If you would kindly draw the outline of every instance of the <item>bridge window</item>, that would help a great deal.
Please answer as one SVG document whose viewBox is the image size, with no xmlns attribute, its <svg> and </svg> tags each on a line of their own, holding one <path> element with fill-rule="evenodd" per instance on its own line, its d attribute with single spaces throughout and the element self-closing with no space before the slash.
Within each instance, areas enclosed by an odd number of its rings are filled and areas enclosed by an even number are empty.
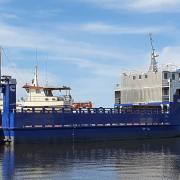
<svg viewBox="0 0 180 180">
<path fill-rule="evenodd" d="M 180 89 L 176 89 L 176 95 L 180 96 Z"/>
<path fill-rule="evenodd" d="M 148 77 L 148 75 L 145 75 L 146 80 Z"/>
<path fill-rule="evenodd" d="M 175 80 L 175 73 L 172 73 L 172 80 Z"/>
<path fill-rule="evenodd" d="M 44 89 L 44 91 L 45 95 L 50 97 L 53 96 L 52 91 L 49 89 Z"/>
<path fill-rule="evenodd" d="M 164 75 L 164 79 L 168 79 L 168 73 L 165 72 Z"/>
<path fill-rule="evenodd" d="M 40 92 L 40 90 L 38 89 L 36 89 L 36 93 L 39 94 Z"/>
<path fill-rule="evenodd" d="M 136 76 L 133 76 L 133 80 L 137 79 L 136 78 Z"/>
<path fill-rule="evenodd" d="M 139 79 L 142 79 L 142 77 L 143 76 L 139 75 Z"/>
<path fill-rule="evenodd" d="M 168 94 L 169 96 L 169 88 L 163 88 L 163 95 L 167 96 Z"/>
</svg>

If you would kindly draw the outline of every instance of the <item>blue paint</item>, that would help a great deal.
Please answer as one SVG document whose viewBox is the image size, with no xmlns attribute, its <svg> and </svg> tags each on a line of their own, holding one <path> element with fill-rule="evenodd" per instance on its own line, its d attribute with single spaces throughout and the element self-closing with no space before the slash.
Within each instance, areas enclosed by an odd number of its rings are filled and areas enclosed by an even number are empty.
<svg viewBox="0 0 180 180">
<path fill-rule="evenodd" d="M 2 121 L 2 125 L 4 136 L 6 140 L 10 140 L 11 138 L 11 133 L 10 129 L 14 127 L 14 120 L 11 115 L 16 107 L 16 80 L 11 78 L 10 76 L 5 76 L 0 80 L 4 83 L 1 84 L 3 96 L 3 108 Z"/>
<path fill-rule="evenodd" d="M 95 140 L 109 140 L 126 139 L 149 138 L 175 137 L 180 135 L 180 109 L 179 96 L 174 96 L 174 103 L 169 103 L 169 111 L 163 111 L 159 108 L 155 109 L 150 108 L 142 109 L 133 108 L 131 105 L 126 109 L 117 109 L 112 108 L 106 109 L 102 108 L 86 109 L 80 109 L 75 111 L 71 109 L 65 109 L 57 110 L 53 108 L 47 111 L 44 107 L 38 113 L 33 107 L 31 112 L 24 109 L 17 113 L 15 109 L 16 95 L 16 81 L 12 79 L 8 79 L 2 85 L 3 91 L 4 109 L 2 117 L 2 128 L 4 135 L 4 139 L 8 141 L 14 141 L 18 143 L 29 142 L 29 143 L 52 142 L 66 140 L 76 141 Z"/>
</svg>

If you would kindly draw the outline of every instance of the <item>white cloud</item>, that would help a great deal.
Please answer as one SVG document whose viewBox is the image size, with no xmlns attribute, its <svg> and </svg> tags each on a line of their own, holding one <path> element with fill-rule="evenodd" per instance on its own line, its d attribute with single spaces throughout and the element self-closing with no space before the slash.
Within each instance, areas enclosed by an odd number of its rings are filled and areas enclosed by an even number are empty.
<svg viewBox="0 0 180 180">
<path fill-rule="evenodd" d="M 81 25 L 79 29 L 83 31 L 92 32 L 90 33 L 105 34 L 112 34 L 116 35 L 127 34 L 148 34 L 149 32 L 153 33 L 172 32 L 172 31 L 174 32 L 175 30 L 176 29 L 162 26 L 148 26 L 150 27 L 144 26 L 126 26 L 110 25 L 102 23 L 90 23 L 82 25 Z"/>
<path fill-rule="evenodd" d="M 106 58 L 111 58 L 115 59 L 119 58 L 123 56 L 122 54 L 118 52 L 108 51 L 107 49 L 99 48 L 93 45 L 83 42 L 79 41 L 75 41 L 75 42 L 64 39 L 62 37 L 59 33 L 56 32 L 57 35 L 54 35 L 54 32 L 50 33 L 49 32 L 37 31 L 34 30 L 29 28 L 20 28 L 12 26 L 2 23 L 0 23 L 0 43 L 2 46 L 14 48 L 29 49 L 33 50 L 37 48 L 38 48 L 38 50 L 53 54 L 55 54 L 67 57 L 82 57 L 87 56 L 101 58 L 101 59 Z"/>
<path fill-rule="evenodd" d="M 40 18 L 53 18 L 57 16 L 58 15 L 63 12 L 63 9 L 60 8 L 56 9 L 44 9 L 40 8 L 42 9 L 35 10 L 32 15 L 33 17 Z"/>
<path fill-rule="evenodd" d="M 79 67 L 85 69 L 89 69 L 91 73 L 95 75 L 97 78 L 97 75 L 102 77 L 111 77 L 115 78 L 120 76 L 119 75 L 121 70 L 118 65 L 114 65 L 113 63 L 105 64 L 106 63 L 92 61 L 84 58 L 85 59 L 75 58 L 67 58 L 69 59 L 65 59 L 68 61 L 73 64 L 74 64 Z"/>
<path fill-rule="evenodd" d="M 104 8 L 110 9 L 123 10 L 128 10 L 142 12 L 148 13 L 149 12 L 170 12 L 179 11 L 180 5 L 180 1 L 178 0 L 148 0 L 150 1 L 144 0 L 106 0 L 98 0 L 100 1 L 92 0 L 79 0 L 77 1 L 92 3 Z"/>
<path fill-rule="evenodd" d="M 19 50 L 31 50 L 35 51 L 36 47 L 40 52 L 44 52 L 49 55 L 49 59 L 57 62 L 53 62 L 58 64 L 58 61 L 65 63 L 75 64 L 79 67 L 83 69 L 87 69 L 93 74 L 101 76 L 105 76 L 116 77 L 116 73 L 120 70 L 116 67 L 122 63 L 127 63 L 132 61 L 134 55 L 119 52 L 115 51 L 110 48 L 109 49 L 105 48 L 97 47 L 93 45 L 79 41 L 80 42 L 72 42 L 64 39 L 60 36 L 45 32 L 36 31 L 31 29 L 23 28 L 19 28 L 12 26 L 7 25 L 3 23 L 0 23 L 1 28 L 0 31 L 0 43 L 1 45 L 9 48 L 14 49 L 16 55 Z M 26 57 L 21 58 L 24 62 L 28 61 L 30 57 Z M 17 59 L 17 56 L 10 58 L 12 59 Z M 137 56 L 142 58 L 142 54 Z M 117 65 L 109 65 L 111 64 L 116 64 Z M 114 61 L 113 63 L 110 61 Z"/>
<path fill-rule="evenodd" d="M 168 63 L 173 64 L 179 67 L 180 67 L 180 46 L 171 46 L 173 47 L 169 46 L 169 47 L 167 46 L 166 48 L 165 46 L 159 54 L 160 55 L 159 58 L 159 62 L 162 64 L 166 64 Z"/>
<path fill-rule="evenodd" d="M 1 12 L 0 17 L 2 20 L 8 20 L 6 19 L 11 20 L 16 20 L 20 18 L 15 14 L 11 13 L 2 13 Z"/>
<path fill-rule="evenodd" d="M 127 6 L 127 7 L 138 10 L 141 10 L 145 12 L 150 12 L 167 11 L 171 11 L 175 9 L 176 9 L 177 11 L 180 6 L 180 1 L 178 0 L 152 0 L 148 1 L 140 0 L 136 0 Z"/>
</svg>

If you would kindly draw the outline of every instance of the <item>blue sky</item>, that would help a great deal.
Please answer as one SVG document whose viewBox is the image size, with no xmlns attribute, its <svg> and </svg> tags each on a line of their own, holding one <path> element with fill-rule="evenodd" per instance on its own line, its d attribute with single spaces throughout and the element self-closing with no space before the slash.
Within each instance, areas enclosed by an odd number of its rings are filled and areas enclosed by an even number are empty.
<svg viewBox="0 0 180 180">
<path fill-rule="evenodd" d="M 120 74 L 124 71 L 135 70 L 146 71 L 150 62 L 150 46 L 148 34 L 153 33 L 154 42 L 157 52 L 160 56 L 158 59 L 159 65 L 169 63 L 180 64 L 180 0 L 153 0 L 149 1 L 141 0 L 47 0 L 40 1 L 34 0 L 0 0 L 0 43 L 3 47 L 6 55 L 3 54 L 3 74 L 10 74 L 17 78 L 18 84 L 18 97 L 23 96 L 25 93 L 21 87 L 25 82 L 30 82 L 33 77 L 34 68 L 36 61 L 36 48 L 37 50 L 40 79 L 41 85 L 45 84 L 45 64 L 47 64 L 48 79 L 49 85 L 68 85 L 72 87 L 72 94 L 76 102 L 79 101 L 91 100 L 95 106 L 102 106 L 106 107 L 113 106 L 113 92 L 115 84 L 120 82 Z"/>
</svg>

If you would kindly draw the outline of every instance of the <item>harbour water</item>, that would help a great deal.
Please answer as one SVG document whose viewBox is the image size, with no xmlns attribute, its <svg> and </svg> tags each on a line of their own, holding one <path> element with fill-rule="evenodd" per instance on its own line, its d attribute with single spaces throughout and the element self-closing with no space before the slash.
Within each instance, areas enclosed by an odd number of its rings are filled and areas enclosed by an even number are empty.
<svg viewBox="0 0 180 180">
<path fill-rule="evenodd" d="M 130 180 L 180 180 L 180 138 L 175 138 L 173 139 L 146 140 L 132 141 L 100 142 L 82 143 L 52 144 L 36 144 L 26 145 L 28 144 L 20 145 L 0 145 L 0 179 L 46 179 L 77 180 Z"/>
</svg>

